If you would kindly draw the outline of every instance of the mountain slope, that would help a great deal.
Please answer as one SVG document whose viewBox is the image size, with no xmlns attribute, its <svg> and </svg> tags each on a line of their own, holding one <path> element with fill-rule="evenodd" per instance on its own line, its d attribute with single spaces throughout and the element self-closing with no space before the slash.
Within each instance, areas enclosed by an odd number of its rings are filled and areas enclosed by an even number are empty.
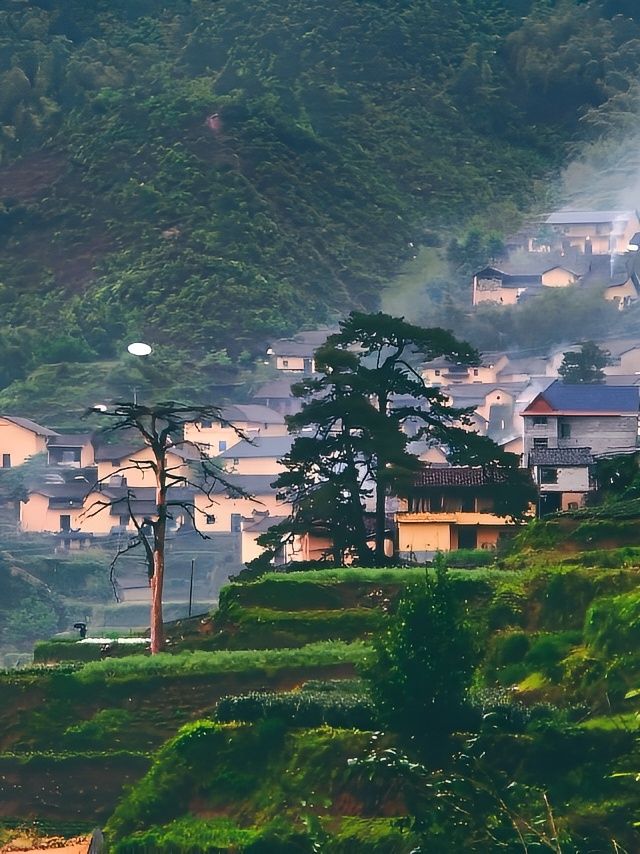
<svg viewBox="0 0 640 854">
<path fill-rule="evenodd" d="M 132 335 L 172 345 L 167 361 L 180 355 L 198 360 L 214 351 L 221 355 L 203 366 L 210 377 L 229 365 L 248 364 L 269 337 L 324 320 L 351 307 L 376 308 L 381 288 L 423 242 L 432 243 L 474 214 L 485 215 L 488 226 L 530 206 L 542 178 L 562 161 L 564 143 L 574 135 L 579 112 L 626 90 L 638 64 L 631 46 L 640 31 L 636 22 L 607 17 L 598 4 L 448 0 L 319 0 L 261 0 L 248 6 L 233 0 L 210 3 L 108 0 L 11 0 L 0 14 L 0 303 L 2 310 L 0 384 L 22 379 L 38 365 L 112 358 Z M 23 406 L 21 389 L 6 399 Z"/>
</svg>

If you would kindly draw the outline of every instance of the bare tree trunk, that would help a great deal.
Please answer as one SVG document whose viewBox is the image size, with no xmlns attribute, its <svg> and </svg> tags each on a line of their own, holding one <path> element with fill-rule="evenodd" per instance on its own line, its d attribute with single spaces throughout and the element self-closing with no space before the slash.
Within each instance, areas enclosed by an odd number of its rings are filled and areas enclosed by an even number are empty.
<svg viewBox="0 0 640 854">
<path fill-rule="evenodd" d="M 386 490 L 382 480 L 382 476 L 379 471 L 376 480 L 375 530 L 375 566 L 383 566 L 386 562 L 385 546 L 386 532 Z"/>
<path fill-rule="evenodd" d="M 150 636 L 150 649 L 152 654 L 162 651 L 164 646 L 163 607 L 162 601 L 165 565 L 165 551 L 167 508 L 166 466 L 166 452 L 162 451 L 156 451 L 156 498 L 157 518 L 154 528 L 153 563 L 153 574 L 150 580 L 151 591 Z"/>
<path fill-rule="evenodd" d="M 164 543 L 161 548 L 155 547 L 154 552 L 154 568 L 153 575 L 150 580 L 151 595 L 150 628 L 150 650 L 152 655 L 164 649 L 164 640 L 163 617 L 162 602 L 164 575 Z"/>
</svg>

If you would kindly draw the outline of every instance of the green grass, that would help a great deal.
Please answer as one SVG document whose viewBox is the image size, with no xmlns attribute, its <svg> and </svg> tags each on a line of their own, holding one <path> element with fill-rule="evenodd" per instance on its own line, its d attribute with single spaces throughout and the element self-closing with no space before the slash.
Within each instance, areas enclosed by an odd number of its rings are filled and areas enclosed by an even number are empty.
<svg viewBox="0 0 640 854">
<path fill-rule="evenodd" d="M 175 654 L 162 653 L 149 657 L 141 655 L 131 656 L 118 660 L 107 660 L 89 663 L 72 674 L 73 679 L 82 684 L 132 682 L 153 678 L 176 677 L 212 676 L 219 674 L 262 671 L 267 673 L 286 668 L 314 667 L 346 663 L 357 664 L 363 661 L 370 648 L 363 642 L 324 641 L 306 645 L 300 648 L 275 650 L 245 650 L 208 652 L 198 651 Z"/>
</svg>

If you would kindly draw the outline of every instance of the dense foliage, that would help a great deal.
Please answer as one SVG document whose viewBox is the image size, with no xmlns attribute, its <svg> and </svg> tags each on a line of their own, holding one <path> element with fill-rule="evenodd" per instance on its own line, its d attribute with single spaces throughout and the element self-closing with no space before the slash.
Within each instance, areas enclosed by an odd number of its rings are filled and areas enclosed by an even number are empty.
<svg viewBox="0 0 640 854">
<path fill-rule="evenodd" d="M 353 307 L 375 308 L 382 285 L 425 243 L 448 243 L 452 227 L 475 216 L 499 231 L 511 228 L 578 131 L 580 114 L 629 95 L 637 71 L 639 23 L 633 11 L 609 2 L 526 0 L 505 4 L 488 0 L 325 2 L 259 0 L 250 9 L 232 0 L 216 4 L 138 0 L 42 0 L 28 4 L 10 2 L 0 12 L 0 305 L 0 384 L 19 382 L 1 398 L 2 406 L 24 407 L 27 393 L 49 412 L 52 378 L 71 400 L 79 383 L 85 390 L 126 388 L 139 382 L 138 368 L 114 358 L 129 335 L 178 344 L 158 353 L 158 365 L 189 364 L 192 384 L 204 392 L 213 381 L 228 381 L 230 365 L 248 365 L 267 338 Z M 145 381 L 157 386 L 185 386 L 183 374 L 160 369 Z M 102 359 L 100 385 L 86 365 Z M 51 368 L 73 362 L 71 372 Z"/>
<path fill-rule="evenodd" d="M 434 753 L 443 746 L 443 739 L 460 724 L 474 665 L 473 641 L 468 627 L 461 618 L 451 585 L 444 570 L 439 568 L 434 579 L 427 578 L 424 584 L 408 588 L 401 598 L 395 613 L 381 634 L 374 641 L 374 658 L 366 672 L 374 704 L 383 722 L 395 732 L 414 740 L 427 752 Z"/>
</svg>

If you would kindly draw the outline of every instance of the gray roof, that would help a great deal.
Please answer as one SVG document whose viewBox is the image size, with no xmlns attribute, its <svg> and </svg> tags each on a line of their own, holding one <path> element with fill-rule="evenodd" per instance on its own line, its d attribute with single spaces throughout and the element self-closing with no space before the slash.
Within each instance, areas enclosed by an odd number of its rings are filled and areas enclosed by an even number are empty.
<svg viewBox="0 0 640 854">
<path fill-rule="evenodd" d="M 292 339 L 279 339 L 271 344 L 270 348 L 276 356 L 285 357 L 289 356 L 293 357 L 312 358 L 315 351 L 319 345 L 315 343 L 296 341 Z"/>
<path fill-rule="evenodd" d="M 605 223 L 612 223 L 618 221 L 628 221 L 637 214 L 632 210 L 562 210 L 554 212 L 547 218 L 546 223 L 552 225 Z"/>
<path fill-rule="evenodd" d="M 53 437 L 58 435 L 57 432 L 48 428 L 44 427 L 29 419 L 21 417 L 8 415 L 2 415 L 1 417 L 10 422 L 16 425 L 24 428 L 38 435 L 49 437 Z"/>
<path fill-rule="evenodd" d="M 221 412 L 221 416 L 227 421 L 234 423 L 240 421 L 251 422 L 263 424 L 284 424 L 284 418 L 281 414 L 266 406 L 259 404 L 235 404 L 224 407 Z"/>
<path fill-rule="evenodd" d="M 245 524 L 243 526 L 243 531 L 250 531 L 255 533 L 264 532 L 273 526 L 285 521 L 286 516 L 271 516 L 267 514 L 258 513 L 251 519 L 245 520 Z"/>
<path fill-rule="evenodd" d="M 242 440 L 219 455 L 223 459 L 258 458 L 264 457 L 275 458 L 280 458 L 289 452 L 293 441 L 293 436 L 283 436 L 279 437 L 257 437 L 250 442 L 246 440 Z"/>
<path fill-rule="evenodd" d="M 291 385 L 302 380 L 306 375 L 301 372 L 297 373 L 291 373 L 287 374 L 287 378 L 279 379 L 265 383 L 258 388 L 254 395 L 255 399 L 285 399 L 292 398 Z"/>
<path fill-rule="evenodd" d="M 529 464 L 535 466 L 563 466 L 567 467 L 576 466 L 582 467 L 594 464 L 594 458 L 589 447 L 582 447 L 580 448 L 557 448 L 533 449 L 529 455 Z"/>
<path fill-rule="evenodd" d="M 277 474 L 257 475 L 245 475 L 223 472 L 222 475 L 226 483 L 230 485 L 231 489 L 221 482 L 217 482 L 211 492 L 212 495 L 221 495 L 228 494 L 232 495 L 234 488 L 238 490 L 239 496 L 244 492 L 252 496 L 269 495 L 276 491 L 272 485 L 277 478 Z"/>
<path fill-rule="evenodd" d="M 96 462 L 105 461 L 120 462 L 124 459 L 127 459 L 147 447 L 143 444 L 122 442 L 124 443 L 105 444 L 96 448 L 94 457 Z"/>
<path fill-rule="evenodd" d="M 58 434 L 51 436 L 47 444 L 49 447 L 53 446 L 66 448 L 71 447 L 75 448 L 83 446 L 90 443 L 92 434 L 88 433 L 84 433 L 82 434 Z"/>
</svg>

